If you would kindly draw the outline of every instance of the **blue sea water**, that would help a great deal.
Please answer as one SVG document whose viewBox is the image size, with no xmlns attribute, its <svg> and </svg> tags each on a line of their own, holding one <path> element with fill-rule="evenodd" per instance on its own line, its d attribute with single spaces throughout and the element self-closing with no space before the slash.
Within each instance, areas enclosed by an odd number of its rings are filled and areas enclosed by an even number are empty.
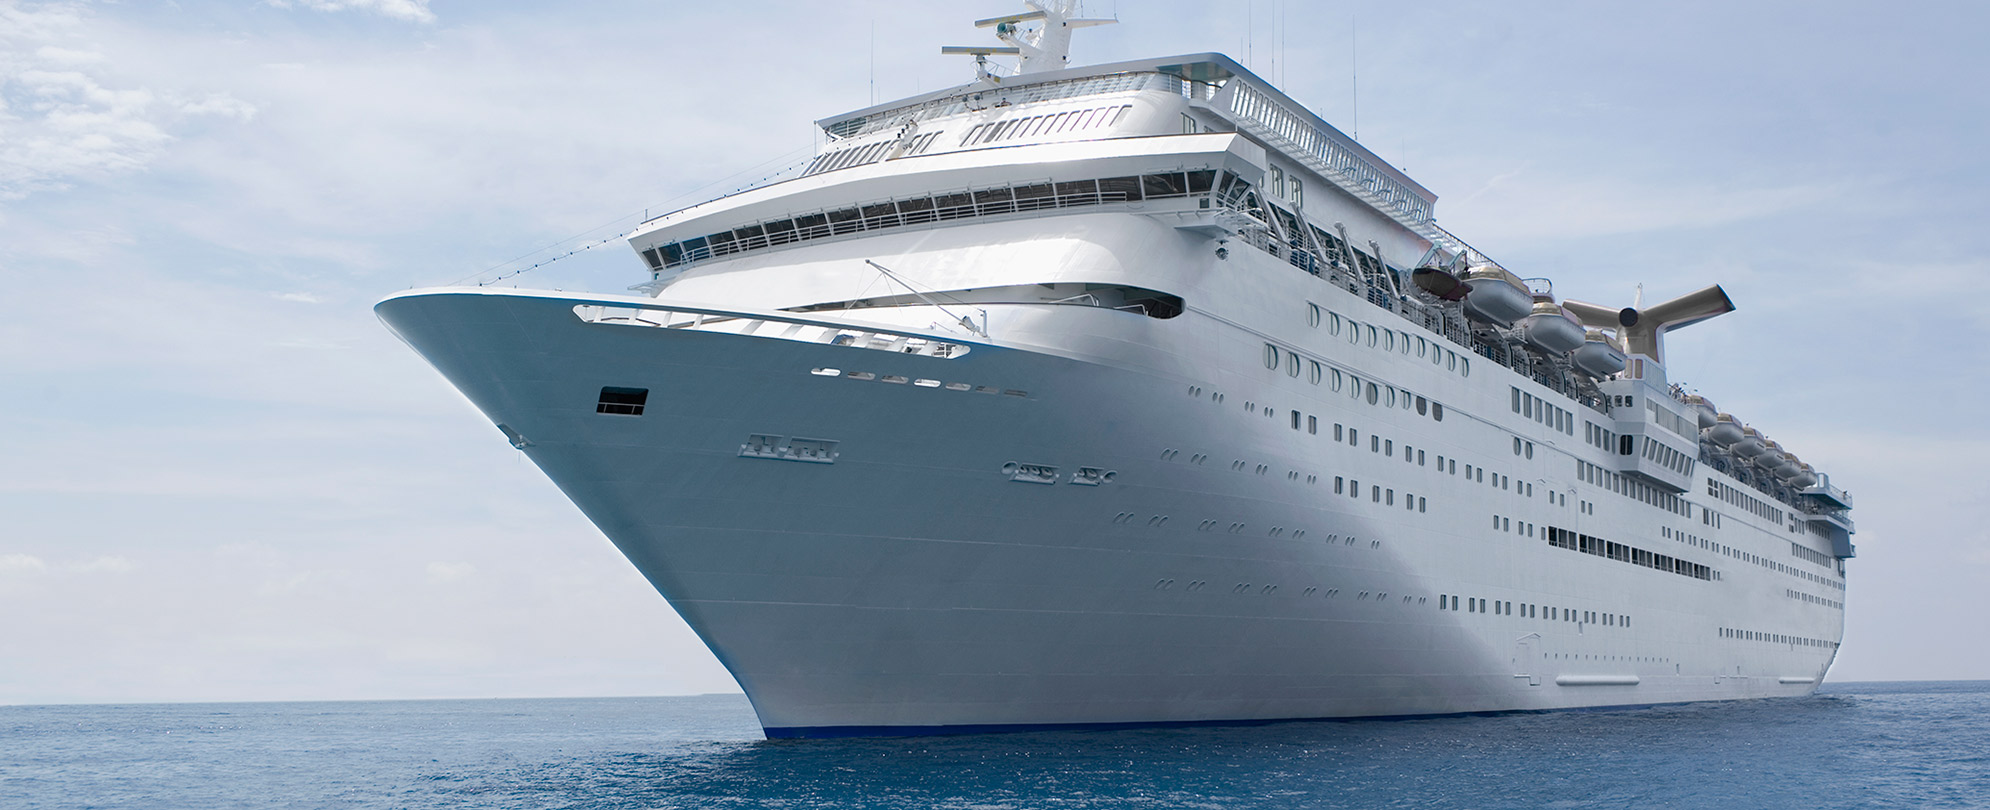
<svg viewBox="0 0 1990 810">
<path fill-rule="evenodd" d="M 1542 713 L 1387 721 L 1302 722 L 1247 727 L 1055 732 L 927 738 L 766 741 L 743 697 L 49 706 L 0 707 L 0 808 L 975 808 L 1969 808 L 1990 807 L 1990 682 L 1828 684 L 1817 697 L 1587 712 Z"/>
</svg>

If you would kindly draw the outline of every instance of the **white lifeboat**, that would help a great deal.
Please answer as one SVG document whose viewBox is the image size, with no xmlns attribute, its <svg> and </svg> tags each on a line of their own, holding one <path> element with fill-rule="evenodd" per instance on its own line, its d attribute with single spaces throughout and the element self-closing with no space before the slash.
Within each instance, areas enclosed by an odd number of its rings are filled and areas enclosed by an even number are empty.
<svg viewBox="0 0 1990 810">
<path fill-rule="evenodd" d="M 1777 442 L 1770 440 L 1764 441 L 1765 451 L 1752 459 L 1753 463 L 1761 469 L 1774 475 L 1780 476 L 1780 472 L 1784 466 L 1789 465 L 1786 454 Z"/>
<path fill-rule="evenodd" d="M 1532 308 L 1532 298 L 1529 289 L 1510 273 L 1488 264 L 1472 268 L 1466 273 L 1464 282 L 1470 291 L 1464 301 L 1464 312 L 1469 318 L 1509 328 L 1516 320 L 1529 315 Z"/>
<path fill-rule="evenodd" d="M 1761 433 L 1754 428 L 1744 425 L 1742 428 L 1744 437 L 1728 448 L 1733 453 L 1737 456 L 1745 459 L 1754 457 L 1765 452 L 1766 448 L 1765 440 Z"/>
<path fill-rule="evenodd" d="M 1531 313 L 1522 320 L 1519 328 L 1522 338 L 1532 345 L 1550 354 L 1567 354 L 1583 346 L 1585 341 L 1584 329 L 1548 296 L 1534 296 Z"/>
<path fill-rule="evenodd" d="M 1774 470 L 1776 477 L 1787 483 L 1802 473 L 1803 464 L 1793 453 L 1783 452 L 1780 459 L 1785 462 Z"/>
<path fill-rule="evenodd" d="M 1801 464 L 1800 470 L 1788 479 L 1789 485 L 1799 489 L 1807 488 L 1814 485 L 1820 480 L 1810 464 Z"/>
<path fill-rule="evenodd" d="M 1718 413 L 1713 426 L 1704 429 L 1704 433 L 1709 440 L 1722 447 L 1730 447 L 1746 438 L 1746 434 L 1742 426 L 1732 415 L 1724 413 Z"/>
<path fill-rule="evenodd" d="M 1718 412 L 1716 407 L 1704 397 L 1697 394 L 1689 394 L 1684 397 L 1685 404 L 1695 413 L 1699 429 L 1704 430 L 1715 427 L 1718 421 Z"/>
<path fill-rule="evenodd" d="M 1573 366 L 1578 370 L 1597 378 L 1604 378 L 1623 371 L 1627 362 L 1627 357 L 1598 330 L 1588 330 L 1583 345 L 1576 349 L 1571 358 Z"/>
</svg>

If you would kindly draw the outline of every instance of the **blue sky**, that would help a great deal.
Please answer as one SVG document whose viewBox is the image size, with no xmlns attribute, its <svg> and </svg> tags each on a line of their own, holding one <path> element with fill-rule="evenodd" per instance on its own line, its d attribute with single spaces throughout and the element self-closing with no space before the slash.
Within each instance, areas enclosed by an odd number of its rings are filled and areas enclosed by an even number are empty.
<svg viewBox="0 0 1990 810">
<path fill-rule="evenodd" d="M 1010 3 L 459 3 L 446 0 L 319 0 L 141 3 L 0 1 L 0 419 L 0 703 L 660 694 L 734 690 L 729 677 L 612 547 L 491 426 L 372 318 L 371 303 L 396 289 L 495 276 L 619 233 L 638 217 L 736 189 L 803 158 L 817 118 L 965 80 L 969 66 L 936 50 L 988 38 L 968 22 L 1016 10 Z M 1551 276 L 1565 296 L 1626 305 L 1641 282 L 1650 301 L 1721 282 L 1740 311 L 1674 334 L 1668 346 L 1670 372 L 1828 473 L 1859 499 L 1847 636 L 1834 679 L 1990 678 L 1975 619 L 1990 585 L 1990 501 L 1979 495 L 1990 366 L 1975 353 L 1990 337 L 1990 255 L 1974 243 L 1990 210 L 1990 72 L 1977 56 L 1990 13 L 1976 4 L 1784 3 L 1092 3 L 1123 24 L 1079 33 L 1076 62 L 1215 50 L 1243 59 L 1344 130 L 1356 129 L 1350 68 L 1358 63 L 1360 139 L 1439 194 L 1438 221 L 1525 276 Z M 644 279 L 638 259 L 614 242 L 517 277 L 518 285 L 615 291 Z"/>
</svg>

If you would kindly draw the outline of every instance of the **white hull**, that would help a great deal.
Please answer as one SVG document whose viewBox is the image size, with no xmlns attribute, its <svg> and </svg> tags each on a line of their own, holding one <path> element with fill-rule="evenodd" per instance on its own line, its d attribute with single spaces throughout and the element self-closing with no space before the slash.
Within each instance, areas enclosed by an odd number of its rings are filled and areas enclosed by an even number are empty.
<svg viewBox="0 0 1990 810">
<path fill-rule="evenodd" d="M 1573 479 L 1582 446 L 1503 412 L 1504 381 L 1457 385 L 1440 366 L 1403 363 L 1392 379 L 1407 389 L 1418 370 L 1446 408 L 1445 422 L 1360 401 L 1252 363 L 1259 336 L 1193 311 L 1170 322 L 1093 309 L 1083 330 L 1166 349 L 1229 355 L 1200 365 L 1235 370 L 1204 381 L 982 343 L 951 359 L 711 332 L 582 323 L 575 304 L 657 305 L 648 299 L 458 290 L 403 294 L 380 305 L 380 314 L 490 416 L 530 443 L 524 450 L 636 564 L 738 678 L 771 735 L 1430 714 L 1621 705 L 1809 694 L 1830 663 L 1831 648 L 1724 639 L 1718 629 L 1738 624 L 1836 642 L 1841 612 L 1785 599 L 1785 575 L 1660 538 L 1660 526 L 1705 526 Z M 1722 581 L 1704 581 L 1554 547 L 1544 541 L 1548 525 L 1617 539 L 1718 567 Z M 833 439 L 839 455 L 831 465 L 742 456 L 749 435 Z M 596 414 L 593 393 L 605 384 L 647 385 L 654 393 L 640 418 Z M 1717 538 L 1726 545 L 1787 559 L 1786 540 L 1731 516 Z M 822 368 L 985 384 L 1026 397 L 812 374 Z M 1435 469 L 1436 456 L 1535 485 L 1533 498 Z M 1326 357 L 1353 373 L 1400 359 L 1317 337 Z M 1290 410 L 1362 432 L 1357 446 L 1291 427 Z M 1441 595 L 1535 607 L 1531 615 L 1439 609 Z M 1392 490 L 1390 505 L 1332 493 L 1335 475 Z M 1057 484 L 1011 481 L 1008 464 L 1056 466 Z M 1424 451 L 1422 466 L 1370 450 L 1371 435 Z M 1089 487 L 1068 481 L 1080 466 L 1114 471 L 1113 481 Z M 1631 627 L 1558 618 L 1562 611 L 1632 617 Z M 1321 299 L 1352 298 L 1309 276 L 1286 274 Z M 1540 443 L 1531 462 L 1506 451 L 1516 434 Z M 1493 515 L 1535 530 L 1490 530 Z M 1474 374 L 1519 377 L 1486 362 Z"/>
</svg>

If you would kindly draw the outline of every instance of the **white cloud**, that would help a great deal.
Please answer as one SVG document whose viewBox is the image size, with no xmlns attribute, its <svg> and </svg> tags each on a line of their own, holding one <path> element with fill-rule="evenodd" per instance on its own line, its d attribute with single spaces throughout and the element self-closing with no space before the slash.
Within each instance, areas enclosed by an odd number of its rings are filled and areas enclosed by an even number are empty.
<svg viewBox="0 0 1990 810">
<path fill-rule="evenodd" d="M 47 570 L 48 566 L 41 558 L 32 555 L 17 553 L 0 554 L 0 572 L 18 571 L 27 572 L 38 572 Z"/>
<path fill-rule="evenodd" d="M 65 3 L 25 6 L 11 0 L 0 0 L 0 200 L 20 199 L 36 192 L 66 188 L 79 179 L 108 177 L 144 168 L 174 139 L 170 129 L 193 117 L 219 117 L 245 121 L 254 115 L 255 106 L 224 93 L 205 93 L 194 99 L 179 99 L 177 93 L 132 86 L 112 74 L 113 67 L 100 50 L 83 42 L 89 20 L 79 6 Z"/>
<path fill-rule="evenodd" d="M 469 563 L 461 563 L 429 562 L 425 568 L 430 581 L 442 583 L 454 582 L 468 578 L 476 572 L 476 567 Z"/>
<path fill-rule="evenodd" d="M 83 573 L 105 572 L 110 573 L 122 573 L 134 570 L 136 566 L 129 558 L 118 555 L 101 555 L 86 561 L 69 566 L 70 570 Z"/>
<path fill-rule="evenodd" d="M 270 5 L 281 8 L 304 8 L 324 12 L 333 12 L 351 10 L 367 11 L 391 18 L 422 23 L 434 22 L 436 18 L 429 8 L 429 0 L 268 0 Z"/>
</svg>

